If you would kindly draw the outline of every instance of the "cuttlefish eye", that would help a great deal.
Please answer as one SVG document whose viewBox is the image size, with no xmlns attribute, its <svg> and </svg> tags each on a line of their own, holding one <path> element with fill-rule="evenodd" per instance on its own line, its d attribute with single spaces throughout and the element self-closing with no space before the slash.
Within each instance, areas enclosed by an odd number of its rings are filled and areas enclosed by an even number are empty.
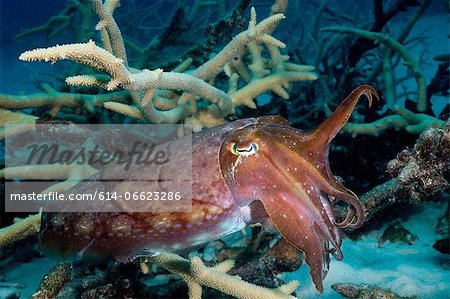
<svg viewBox="0 0 450 299">
<path fill-rule="evenodd" d="M 244 156 L 249 156 L 255 154 L 258 150 L 258 146 L 256 143 L 252 142 L 250 145 L 246 146 L 239 146 L 235 143 L 232 143 L 228 145 L 228 150 L 235 155 Z"/>
</svg>

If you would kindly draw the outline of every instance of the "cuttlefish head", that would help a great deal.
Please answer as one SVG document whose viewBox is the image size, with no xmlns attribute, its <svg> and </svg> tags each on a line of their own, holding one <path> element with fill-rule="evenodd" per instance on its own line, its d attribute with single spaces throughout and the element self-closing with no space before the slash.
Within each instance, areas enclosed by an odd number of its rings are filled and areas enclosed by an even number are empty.
<svg viewBox="0 0 450 299">
<path fill-rule="evenodd" d="M 356 195 L 338 182 L 331 172 L 328 160 L 329 143 L 346 122 L 361 95 L 366 95 L 371 104 L 373 94 L 378 97 L 375 90 L 369 86 L 360 86 L 351 93 L 328 119 L 312 132 L 306 133 L 289 126 L 286 120 L 278 116 L 269 116 L 258 118 L 256 123 L 230 133 L 224 140 L 220 152 L 220 162 L 222 173 L 237 203 L 243 207 L 256 206 L 253 202 L 260 202 L 265 212 L 264 214 L 287 241 L 296 248 L 304 252 L 314 284 L 319 292 L 323 292 L 323 281 L 329 269 L 330 253 L 338 260 L 342 260 L 340 229 L 346 227 L 359 227 L 363 222 L 364 217 L 363 208 Z M 345 219 L 335 219 L 329 196 L 339 199 L 348 204 L 348 212 Z M 251 219 L 255 222 L 262 222 L 267 219 Z M 254 213 L 255 216 L 263 213 Z"/>
</svg>

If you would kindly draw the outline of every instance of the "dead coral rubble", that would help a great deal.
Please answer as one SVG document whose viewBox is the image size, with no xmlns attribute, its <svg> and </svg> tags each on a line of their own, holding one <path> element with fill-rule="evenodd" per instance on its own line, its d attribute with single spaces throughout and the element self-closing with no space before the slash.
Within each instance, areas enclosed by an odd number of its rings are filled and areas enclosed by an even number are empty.
<svg viewBox="0 0 450 299">
<path fill-rule="evenodd" d="M 282 238 L 271 248 L 267 248 L 262 254 L 257 250 L 252 250 L 252 247 L 247 247 L 247 251 L 241 252 L 241 253 L 237 260 L 237 265 L 229 271 L 229 274 L 234 275 L 239 275 L 243 280 L 250 281 L 259 285 L 272 288 L 281 286 L 284 282 L 277 276 L 280 274 L 286 272 L 293 272 L 300 268 L 303 258 L 303 254 L 292 246 L 286 240 Z M 267 232 L 262 231 L 258 234 L 264 239 L 271 236 Z"/>
<path fill-rule="evenodd" d="M 57 295 L 59 291 L 63 286 L 66 283 L 72 278 L 72 267 L 71 263 L 60 263 L 55 265 L 43 279 L 36 293 L 32 295 L 32 299 L 40 299 L 53 298 Z"/>
<path fill-rule="evenodd" d="M 389 290 L 385 290 L 377 287 L 369 286 L 364 284 L 358 285 L 346 283 L 332 284 L 332 288 L 343 296 L 347 298 L 371 299 L 375 298 L 382 299 L 396 299 L 409 298 L 407 297 L 402 297 Z"/>
<path fill-rule="evenodd" d="M 393 223 L 389 224 L 389 226 L 384 230 L 383 234 L 379 240 L 379 245 L 381 245 L 386 242 L 401 243 L 412 245 L 417 241 L 418 237 L 405 228 L 399 221 L 394 221 Z"/>
<path fill-rule="evenodd" d="M 383 184 L 376 187 L 362 196 L 361 200 L 365 207 L 365 213 L 366 221 L 371 219 L 373 215 L 377 212 L 395 204 L 419 204 L 429 196 L 438 194 L 448 190 L 449 186 L 448 178 L 450 167 L 450 121 L 448 121 L 442 129 L 431 128 L 423 132 L 418 139 L 413 149 L 406 149 L 399 153 L 396 158 L 388 163 L 388 171 L 394 178 Z"/>
<path fill-rule="evenodd" d="M 450 217 L 449 219 L 450 204 L 448 204 L 447 207 L 445 214 L 440 217 L 436 226 L 436 232 L 437 234 L 443 236 L 434 243 L 433 248 L 440 252 L 444 254 L 450 254 L 450 240 L 449 236 L 450 230 L 449 225 Z"/>
<path fill-rule="evenodd" d="M 398 184 L 410 187 L 410 195 L 414 198 L 418 200 L 428 195 L 439 193 L 448 188 L 448 183 L 444 174 L 448 169 L 450 162 L 450 123 L 448 123 L 444 129 L 428 129 L 420 136 L 413 150 L 405 150 L 400 153 L 395 160 L 392 160 L 388 165 L 388 172 L 392 175 L 397 176 Z"/>
</svg>

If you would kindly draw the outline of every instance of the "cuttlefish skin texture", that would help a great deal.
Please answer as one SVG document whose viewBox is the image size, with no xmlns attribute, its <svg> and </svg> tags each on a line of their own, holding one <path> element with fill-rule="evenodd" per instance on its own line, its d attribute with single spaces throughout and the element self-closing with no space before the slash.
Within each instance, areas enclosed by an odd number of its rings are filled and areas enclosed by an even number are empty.
<svg viewBox="0 0 450 299">
<path fill-rule="evenodd" d="M 129 261 L 141 254 L 148 254 L 185 249 L 217 239 L 257 222 L 273 225 L 290 244 L 305 253 L 305 260 L 309 267 L 314 284 L 319 292 L 323 292 L 323 281 L 329 269 L 329 253 L 339 260 L 343 258 L 341 250 L 342 239 L 340 229 L 346 227 L 359 227 L 363 221 L 363 208 L 355 194 L 336 181 L 329 167 L 328 154 L 330 142 L 347 121 L 359 98 L 364 94 L 372 102 L 372 95 L 378 98 L 376 91 L 370 86 L 364 85 L 355 89 L 325 122 L 311 132 L 303 132 L 289 126 L 286 120 L 278 116 L 270 116 L 239 120 L 226 125 L 194 134 L 192 141 L 192 212 L 154 213 L 147 212 L 135 213 L 46 213 L 43 218 L 40 239 L 43 248 L 67 257 L 76 254 L 84 256 L 111 256 L 122 261 Z M 332 196 L 349 204 L 347 218 L 337 221 L 328 196 Z M 81 183 L 70 192 L 84 191 L 96 188 L 95 184 Z M 131 169 L 145 175 L 145 168 Z M 118 186 L 109 186 L 112 192 Z M 183 142 L 182 138 L 174 142 Z"/>
</svg>

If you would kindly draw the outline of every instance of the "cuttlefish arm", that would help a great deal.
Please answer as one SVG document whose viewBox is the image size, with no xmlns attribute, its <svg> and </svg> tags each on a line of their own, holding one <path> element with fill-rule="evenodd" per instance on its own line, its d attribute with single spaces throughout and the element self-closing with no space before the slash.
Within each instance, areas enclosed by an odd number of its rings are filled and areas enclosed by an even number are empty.
<svg viewBox="0 0 450 299">
<path fill-rule="evenodd" d="M 361 225 L 363 220 L 363 208 L 355 194 L 337 182 L 330 170 L 328 159 L 329 144 L 346 122 L 360 97 L 365 94 L 371 104 L 372 96 L 379 97 L 371 86 L 361 86 L 351 93 L 328 119 L 316 129 L 308 134 L 288 126 L 284 119 L 277 117 L 265 117 L 257 119 L 257 123 L 232 133 L 226 138 L 221 150 L 221 166 L 223 175 L 236 201 L 244 206 L 255 200 L 260 201 L 270 221 L 290 244 L 305 253 L 305 260 L 308 265 L 314 283 L 319 292 L 323 291 L 323 280 L 328 272 L 330 252 L 338 261 L 343 258 L 340 248 L 342 242 L 340 228 L 347 226 L 357 227 Z M 342 200 L 350 205 L 348 216 L 340 223 L 334 216 L 328 196 L 333 196 Z"/>
<path fill-rule="evenodd" d="M 373 95 L 378 101 L 379 97 L 374 88 L 368 85 L 363 85 L 356 88 L 336 109 L 331 116 L 327 119 L 317 128 L 308 134 L 312 141 L 304 144 L 303 150 L 312 153 L 322 153 L 322 161 L 315 161 L 319 169 L 322 174 L 323 180 L 321 180 L 324 191 L 328 194 L 346 202 L 349 206 L 347 217 L 341 222 L 336 224 L 340 228 L 351 227 L 356 228 L 361 226 L 364 220 L 364 210 L 356 195 L 337 181 L 333 175 L 329 166 L 328 156 L 329 152 L 329 146 L 331 141 L 338 133 L 346 123 L 361 96 L 364 95 L 368 98 L 368 106 L 370 107 L 373 100 Z"/>
</svg>

